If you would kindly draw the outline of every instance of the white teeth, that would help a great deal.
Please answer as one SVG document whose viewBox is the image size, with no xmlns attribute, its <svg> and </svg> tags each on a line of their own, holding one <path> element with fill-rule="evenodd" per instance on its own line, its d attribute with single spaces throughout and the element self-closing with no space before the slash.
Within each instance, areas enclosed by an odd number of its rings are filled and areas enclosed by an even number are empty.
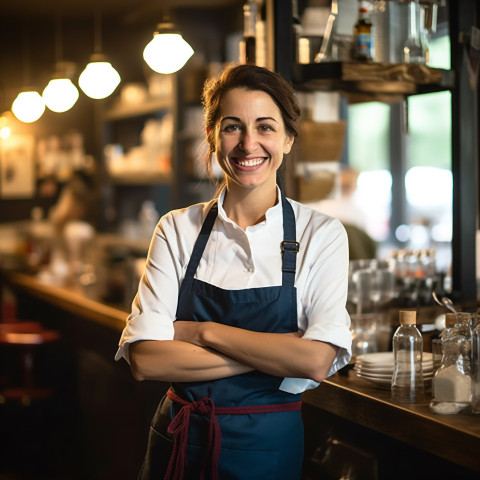
<svg viewBox="0 0 480 480">
<path fill-rule="evenodd" d="M 249 167 L 258 165 L 262 163 L 263 161 L 263 159 L 256 159 L 254 160 L 238 161 L 238 164 L 242 166 L 245 166 Z"/>
</svg>

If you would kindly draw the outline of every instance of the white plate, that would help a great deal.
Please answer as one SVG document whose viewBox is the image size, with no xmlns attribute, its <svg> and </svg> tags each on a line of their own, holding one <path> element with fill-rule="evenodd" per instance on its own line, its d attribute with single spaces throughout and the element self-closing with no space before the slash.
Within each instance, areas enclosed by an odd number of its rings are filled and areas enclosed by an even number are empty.
<svg viewBox="0 0 480 480">
<path fill-rule="evenodd" d="M 391 377 L 386 379 L 387 378 L 380 378 L 362 375 L 357 372 L 357 376 L 378 386 L 383 388 L 390 389 L 391 387 Z M 428 384 L 432 381 L 433 376 L 425 376 L 424 374 L 424 381 L 427 385 Z"/>
<path fill-rule="evenodd" d="M 391 374 L 393 371 L 393 364 L 391 367 L 379 369 L 380 368 L 372 368 L 368 366 L 361 363 L 360 364 L 356 363 L 354 367 L 355 370 L 361 371 L 366 373 L 383 375 L 381 374 Z M 422 368 L 424 373 L 433 371 L 433 363 L 423 363 Z"/>
<path fill-rule="evenodd" d="M 393 371 L 394 363 L 393 356 L 393 352 L 376 352 L 378 353 L 365 354 L 361 355 L 356 358 L 356 365 L 360 366 L 363 368 L 367 368 L 373 371 L 384 372 Z M 432 354 L 428 352 L 424 352 L 423 355 L 422 364 L 424 369 L 433 368 L 433 358 Z"/>
<path fill-rule="evenodd" d="M 374 353 L 370 353 L 359 355 L 357 358 L 357 362 L 359 361 L 363 363 L 374 365 L 384 366 L 389 364 L 393 364 L 393 352 L 378 352 Z"/>
<path fill-rule="evenodd" d="M 374 372 L 359 368 L 354 368 L 355 372 L 359 375 L 366 376 L 374 378 L 391 378 L 393 371 L 382 373 Z M 426 376 L 432 377 L 433 375 L 433 369 L 429 369 L 431 370 L 423 370 L 423 373 L 424 377 L 428 377 Z"/>
<path fill-rule="evenodd" d="M 357 376 L 360 376 L 366 378 L 382 380 L 386 380 L 391 381 L 392 375 L 393 374 L 380 374 L 382 375 L 376 374 L 371 374 L 365 373 L 361 371 L 356 371 Z M 423 374 L 424 378 L 432 378 L 433 376 L 433 372 L 429 372 L 431 373 L 425 373 Z"/>
</svg>

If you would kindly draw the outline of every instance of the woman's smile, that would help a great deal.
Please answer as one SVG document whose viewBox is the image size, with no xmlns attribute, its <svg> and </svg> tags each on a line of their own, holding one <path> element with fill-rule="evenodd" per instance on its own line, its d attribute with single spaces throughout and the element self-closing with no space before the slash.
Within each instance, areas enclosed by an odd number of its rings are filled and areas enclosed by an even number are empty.
<svg viewBox="0 0 480 480">
<path fill-rule="evenodd" d="M 248 170 L 253 170 L 262 165 L 267 159 L 266 157 L 241 157 L 235 158 L 234 156 L 233 160 L 240 168 L 244 168 Z"/>
</svg>

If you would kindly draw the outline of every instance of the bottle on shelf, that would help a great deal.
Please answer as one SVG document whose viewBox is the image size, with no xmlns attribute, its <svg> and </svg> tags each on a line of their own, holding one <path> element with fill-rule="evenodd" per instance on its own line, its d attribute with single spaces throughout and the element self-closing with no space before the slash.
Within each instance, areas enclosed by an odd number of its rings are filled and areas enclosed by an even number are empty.
<svg viewBox="0 0 480 480">
<path fill-rule="evenodd" d="M 255 0 L 249 0 L 244 4 L 243 8 L 244 26 L 243 39 L 240 43 L 240 63 L 245 64 L 256 64 L 256 33 L 257 11 L 257 5 Z"/>
<path fill-rule="evenodd" d="M 424 35 L 424 11 L 420 5 L 419 0 L 412 0 L 408 5 L 408 34 L 403 46 L 403 59 L 404 63 L 408 63 L 425 64 L 427 60 L 427 53 L 429 49 L 428 42 Z"/>
<path fill-rule="evenodd" d="M 442 356 L 441 363 L 432 380 L 432 399 L 429 405 L 432 411 L 439 414 L 455 414 L 469 407 L 471 403 L 471 396 L 472 388 L 470 363 L 471 349 L 471 330 L 470 325 L 471 315 L 463 313 L 458 314 L 446 313 L 445 327 L 440 336 L 442 343 Z"/>
<path fill-rule="evenodd" d="M 353 32 L 353 57 L 355 60 L 366 61 L 372 61 L 374 57 L 374 39 L 373 28 L 369 12 L 369 1 L 361 0 L 359 4 L 357 21 L 354 25 Z"/>
<path fill-rule="evenodd" d="M 399 311 L 399 326 L 395 332 L 393 338 L 393 345 L 394 367 L 392 378 L 391 389 L 392 400 L 402 403 L 421 403 L 424 399 L 423 354 L 423 338 L 416 326 L 416 311 L 412 310 Z"/>
</svg>

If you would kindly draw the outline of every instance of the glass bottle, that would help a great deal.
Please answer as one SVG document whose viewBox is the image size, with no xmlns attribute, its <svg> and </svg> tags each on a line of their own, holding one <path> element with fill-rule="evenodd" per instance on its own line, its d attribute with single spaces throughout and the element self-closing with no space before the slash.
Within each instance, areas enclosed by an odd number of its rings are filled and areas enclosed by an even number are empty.
<svg viewBox="0 0 480 480">
<path fill-rule="evenodd" d="M 424 25 L 423 16 L 424 13 L 420 5 L 418 0 L 411 0 L 408 6 L 408 35 L 403 47 L 403 59 L 404 63 L 426 63 L 426 45 L 423 36 Z"/>
<path fill-rule="evenodd" d="M 355 60 L 368 61 L 372 61 L 373 57 L 373 42 L 374 38 L 373 33 L 373 28 L 369 13 L 369 1 L 359 1 L 358 17 L 353 29 L 353 42 L 354 52 L 353 56 Z"/>
<path fill-rule="evenodd" d="M 256 31 L 257 9 L 256 0 L 250 0 L 243 6 L 244 18 L 244 32 L 243 39 L 240 45 L 240 63 L 247 64 L 256 64 Z"/>
<path fill-rule="evenodd" d="M 478 320 L 478 313 L 473 315 L 474 320 L 472 336 L 471 364 L 472 382 L 472 395 L 471 402 L 472 412 L 476 414 L 480 414 L 480 323 Z"/>
<path fill-rule="evenodd" d="M 441 363 L 432 380 L 432 400 L 429 406 L 434 413 L 443 414 L 454 414 L 470 406 L 472 389 L 470 361 L 471 348 L 470 314 L 462 314 L 446 313 L 445 327 L 441 334 L 442 348 L 443 353 Z"/>
<path fill-rule="evenodd" d="M 394 367 L 392 378 L 391 388 L 392 400 L 402 403 L 421 403 L 424 399 L 423 355 L 423 339 L 419 331 L 416 326 L 416 311 L 412 310 L 399 311 L 399 321 L 400 325 L 395 332 L 393 338 L 393 345 Z"/>
</svg>

